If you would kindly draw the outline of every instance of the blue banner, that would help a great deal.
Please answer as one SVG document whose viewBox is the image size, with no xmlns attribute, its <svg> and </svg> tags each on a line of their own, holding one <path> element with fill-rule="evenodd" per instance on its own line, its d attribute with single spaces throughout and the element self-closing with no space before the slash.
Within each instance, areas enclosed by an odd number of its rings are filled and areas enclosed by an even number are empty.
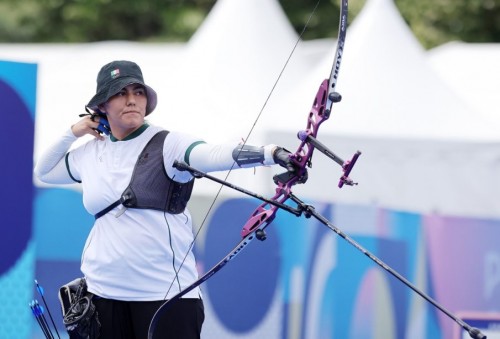
<svg viewBox="0 0 500 339">
<path fill-rule="evenodd" d="M 3 130 L 0 134 L 0 158 L 2 162 L 1 169 L 2 179 L 0 193 L 0 213 L 2 220 L 0 243 L 2 254 L 0 258 L 0 299 L 3 310 L 0 314 L 0 338 L 26 338 L 30 335 L 31 314 L 28 305 L 32 297 L 34 270 L 35 252 L 32 240 L 32 210 L 33 188 L 32 172 L 33 167 L 34 131 L 34 121 L 36 101 L 37 65 L 12 62 L 0 61 L 0 100 L 2 108 L 2 120 Z"/>
</svg>

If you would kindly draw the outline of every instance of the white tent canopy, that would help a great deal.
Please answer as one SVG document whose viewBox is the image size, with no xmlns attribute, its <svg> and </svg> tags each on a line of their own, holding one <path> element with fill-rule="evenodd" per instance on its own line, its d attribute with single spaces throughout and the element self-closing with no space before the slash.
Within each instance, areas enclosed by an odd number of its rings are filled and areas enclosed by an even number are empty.
<svg viewBox="0 0 500 339">
<path fill-rule="evenodd" d="M 453 91 L 434 71 L 428 62 L 426 54 L 404 21 L 392 0 L 369 0 L 348 30 L 338 86 L 338 90 L 345 100 L 334 106 L 332 120 L 324 129 L 336 134 L 381 137 L 404 138 L 416 138 L 444 140 L 499 140 L 499 124 L 493 126 L 478 115 L 476 110 Z M 329 73 L 333 59 L 333 50 L 325 54 L 325 58 L 310 77 L 310 81 L 304 82 L 302 87 L 297 88 L 297 95 L 293 95 L 292 107 L 305 108 L 309 102 L 305 102 L 300 94 L 319 85 L 320 81 Z"/>
<path fill-rule="evenodd" d="M 202 25 L 187 45 L 185 56 L 180 64 L 180 71 L 175 74 L 175 85 L 185 89 L 177 93 L 176 97 L 169 99 L 167 111 L 172 111 L 182 115 L 190 115 L 196 110 L 195 123 L 192 129 L 193 133 L 206 136 L 211 141 L 225 141 L 229 138 L 240 140 L 246 137 L 272 88 L 294 45 L 297 41 L 297 36 L 277 1 L 260 0 L 246 1 L 221 0 L 217 2 Z M 295 86 L 294 78 L 298 78 L 306 68 L 298 57 L 290 66 L 286 73 L 287 79 L 279 82 L 285 89 Z M 208 126 L 220 132 L 206 134 Z M 167 122 L 169 117 L 165 117 L 162 121 Z"/>
<path fill-rule="evenodd" d="M 474 107 L 479 114 L 485 119 L 497 126 L 500 122 L 500 107 L 498 99 L 500 90 L 499 80 L 500 76 L 500 44 L 496 43 L 487 43 L 475 44 L 459 42 L 451 42 L 433 49 L 428 52 L 428 58 L 435 72 L 445 81 L 447 85 L 457 93 L 463 101 L 467 102 L 470 107 Z"/>
</svg>

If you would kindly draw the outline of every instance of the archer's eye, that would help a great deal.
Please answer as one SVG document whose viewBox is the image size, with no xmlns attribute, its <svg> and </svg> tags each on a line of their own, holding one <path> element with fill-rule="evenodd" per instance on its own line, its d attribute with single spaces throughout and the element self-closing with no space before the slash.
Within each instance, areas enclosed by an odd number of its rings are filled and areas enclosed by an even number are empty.
<svg viewBox="0 0 500 339">
<path fill-rule="evenodd" d="M 143 87 L 135 89 L 134 93 L 136 94 L 134 95 L 143 96 L 146 94 L 145 88 L 141 88 Z"/>
</svg>

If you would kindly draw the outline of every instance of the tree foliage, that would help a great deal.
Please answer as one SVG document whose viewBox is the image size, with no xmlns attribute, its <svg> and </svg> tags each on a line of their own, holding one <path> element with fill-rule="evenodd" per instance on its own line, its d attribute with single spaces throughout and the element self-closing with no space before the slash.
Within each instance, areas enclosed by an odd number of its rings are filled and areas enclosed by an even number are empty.
<svg viewBox="0 0 500 339">
<path fill-rule="evenodd" d="M 424 47 L 431 48 L 449 41 L 458 40 L 468 42 L 500 42 L 500 0 L 387 0 L 394 1 L 406 22 Z M 310 38 L 332 37 L 337 35 L 339 4 L 339 0 L 329 0 L 320 2 L 315 16 L 310 23 L 308 31 L 304 35 L 305 39 Z M 295 28 L 299 32 L 306 22 L 310 11 L 316 4 L 317 0 L 282 0 L 280 1 Z M 365 4 L 366 0 L 349 0 L 349 23 L 357 15 Z"/>
<path fill-rule="evenodd" d="M 147 41 L 155 40 L 168 41 L 186 41 L 201 23 L 208 12 L 214 4 L 214 0 L 186 0 L 182 1 L 168 0 L 151 0 L 145 1 L 113 0 L 4 0 L 0 7 L 0 17 L 6 17 L 7 21 L 0 20 L 0 40 L 7 42 L 88 42 L 108 40 L 124 40 Z"/>
<path fill-rule="evenodd" d="M 448 41 L 457 40 L 468 42 L 500 42 L 500 0 L 397 0 L 396 2 L 402 14 L 413 31 L 425 47 L 432 47 Z"/>
<path fill-rule="evenodd" d="M 3 0 L 0 4 L 0 42 L 88 42 L 108 40 L 160 41 L 186 41 L 194 33 L 214 4 L 215 0 L 93 0 Z M 406 21 L 422 44 L 428 48 L 453 40 L 460 40 L 470 42 L 500 42 L 500 0 L 394 0 Z M 320 2 L 313 16 L 309 19 L 312 9 L 316 6 L 317 0 L 279 0 L 295 29 L 300 33 L 308 22 L 302 38 L 311 39 L 337 36 L 339 0 L 324 0 Z M 350 23 L 363 7 L 365 0 L 349 0 Z"/>
</svg>

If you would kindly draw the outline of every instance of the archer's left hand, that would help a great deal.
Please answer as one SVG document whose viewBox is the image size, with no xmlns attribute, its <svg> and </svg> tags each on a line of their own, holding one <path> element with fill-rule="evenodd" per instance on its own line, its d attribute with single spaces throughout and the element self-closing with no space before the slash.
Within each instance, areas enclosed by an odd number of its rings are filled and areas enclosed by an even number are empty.
<svg viewBox="0 0 500 339">
<path fill-rule="evenodd" d="M 287 171 L 297 173 L 300 168 L 298 164 L 294 162 L 292 158 L 290 157 L 291 153 L 287 150 L 281 147 L 278 146 L 274 149 L 273 154 L 273 159 L 275 163 L 287 169 Z"/>
<path fill-rule="evenodd" d="M 281 147 L 277 146 L 273 152 L 273 159 L 275 163 L 285 168 L 288 172 L 282 174 L 277 176 L 278 181 L 287 181 L 292 177 L 296 175 L 300 176 L 299 182 L 304 183 L 307 179 L 308 176 L 306 168 L 302 169 L 299 163 L 295 162 L 291 156 L 291 152 Z"/>
</svg>

